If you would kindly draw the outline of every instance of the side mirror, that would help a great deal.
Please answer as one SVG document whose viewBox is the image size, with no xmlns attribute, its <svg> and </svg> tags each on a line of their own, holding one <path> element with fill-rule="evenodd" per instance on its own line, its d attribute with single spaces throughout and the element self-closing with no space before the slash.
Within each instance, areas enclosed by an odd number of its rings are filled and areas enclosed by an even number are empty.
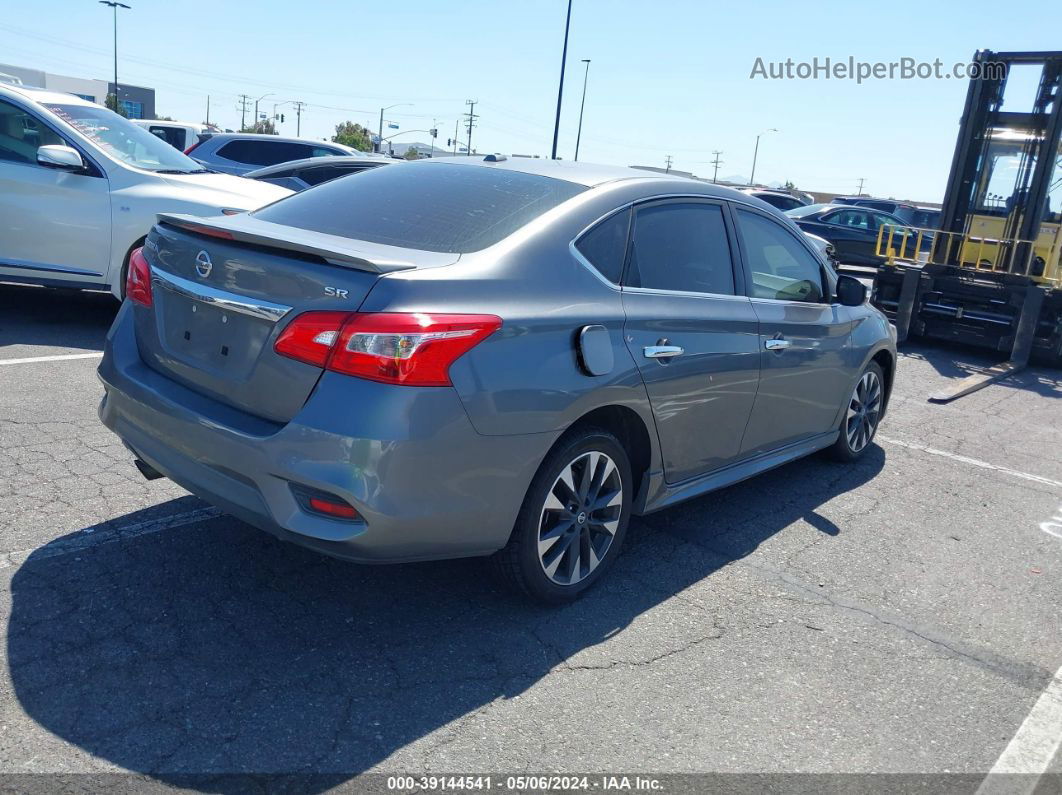
<svg viewBox="0 0 1062 795">
<path fill-rule="evenodd" d="M 79 152 L 71 147 L 63 145 L 45 145 L 39 147 L 37 151 L 37 163 L 43 166 L 67 171 L 81 170 L 86 166 Z"/>
<path fill-rule="evenodd" d="M 840 304 L 846 306 L 861 306 L 867 301 L 867 290 L 864 284 L 854 277 L 846 275 L 840 275 L 837 282 L 836 293 L 837 299 Z"/>
</svg>

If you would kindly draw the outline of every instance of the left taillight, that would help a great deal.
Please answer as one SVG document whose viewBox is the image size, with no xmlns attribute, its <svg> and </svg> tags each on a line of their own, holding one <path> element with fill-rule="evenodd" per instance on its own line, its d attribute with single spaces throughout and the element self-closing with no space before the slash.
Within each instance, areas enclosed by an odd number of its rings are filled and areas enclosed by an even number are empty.
<svg viewBox="0 0 1062 795">
<path fill-rule="evenodd" d="M 339 373 L 381 382 L 415 386 L 450 386 L 449 369 L 452 363 L 502 326 L 501 318 L 491 315 L 424 313 L 361 313 L 307 312 L 298 316 L 284 329 L 274 346 L 277 353 Z"/>
<path fill-rule="evenodd" d="M 151 268 L 140 247 L 134 250 L 130 257 L 127 273 L 126 290 L 126 296 L 134 302 L 147 307 L 152 306 L 153 300 L 151 282 Z"/>
</svg>

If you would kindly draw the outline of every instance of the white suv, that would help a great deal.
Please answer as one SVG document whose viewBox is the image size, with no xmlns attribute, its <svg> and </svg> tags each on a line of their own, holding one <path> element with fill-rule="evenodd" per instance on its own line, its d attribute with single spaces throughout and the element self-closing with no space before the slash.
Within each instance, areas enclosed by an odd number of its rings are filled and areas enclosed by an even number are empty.
<svg viewBox="0 0 1062 795">
<path fill-rule="evenodd" d="M 251 210 L 288 195 L 291 191 L 271 184 L 210 172 L 154 135 L 105 108 L 68 94 L 0 83 L 0 280 L 51 286 L 110 290 L 118 299 L 123 297 L 125 268 L 130 252 L 141 244 L 159 212 L 175 212 L 207 216 Z"/>
</svg>

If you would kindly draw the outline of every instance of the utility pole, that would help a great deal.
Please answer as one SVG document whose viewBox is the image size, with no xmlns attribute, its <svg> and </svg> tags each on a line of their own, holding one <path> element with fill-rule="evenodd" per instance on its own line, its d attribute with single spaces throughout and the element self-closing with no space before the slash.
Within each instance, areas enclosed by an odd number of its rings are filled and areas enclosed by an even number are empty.
<svg viewBox="0 0 1062 795">
<path fill-rule="evenodd" d="M 301 112 L 303 107 L 305 103 L 301 101 L 294 101 L 293 104 L 295 105 L 297 117 L 297 131 L 296 138 L 301 134 Z"/>
<path fill-rule="evenodd" d="M 239 103 L 238 108 L 241 112 L 241 132 L 246 129 L 245 119 L 250 99 L 249 95 L 241 94 L 239 97 Z"/>
<path fill-rule="evenodd" d="M 114 84 L 114 112 L 119 112 L 119 94 L 118 71 L 117 46 L 117 14 L 118 8 L 131 9 L 131 6 L 125 4 L 114 0 L 99 0 L 100 4 L 113 8 L 114 72 L 113 70 Z"/>
<path fill-rule="evenodd" d="M 557 159 L 557 154 L 559 130 L 563 91 L 564 78 L 570 23 L 572 4 L 572 0 L 568 0 L 567 13 L 563 46 L 562 53 L 562 58 L 555 123 L 551 159 Z"/>
<path fill-rule="evenodd" d="M 863 195 L 863 189 L 865 178 L 863 177 L 858 178 L 859 184 L 857 195 Z"/>
<path fill-rule="evenodd" d="M 205 125 L 209 126 L 210 122 L 210 96 L 208 93 L 207 97 Z"/>
<path fill-rule="evenodd" d="M 455 123 L 455 131 L 453 141 L 453 153 L 456 157 L 458 145 L 458 139 L 460 120 L 456 120 Z"/>
<path fill-rule="evenodd" d="M 671 155 L 666 155 L 665 162 L 666 160 L 666 168 L 665 173 L 669 173 L 673 160 Z"/>
<path fill-rule="evenodd" d="M 431 134 L 431 147 L 429 157 L 432 158 L 434 157 L 434 151 L 435 139 L 437 136 L 438 131 L 437 128 L 438 126 L 437 119 L 433 118 L 432 128 L 430 132 Z"/>
<path fill-rule="evenodd" d="M 471 143 L 472 137 L 472 130 L 478 115 L 474 114 L 474 107 L 478 100 L 466 100 L 466 105 L 469 106 L 469 111 L 465 115 L 467 118 L 466 124 L 467 132 L 467 155 L 471 157 L 472 151 Z"/>
<path fill-rule="evenodd" d="M 713 150 L 712 154 L 716 157 L 714 160 L 710 162 L 714 165 L 713 180 L 712 179 L 713 184 L 717 182 L 717 178 L 719 167 L 723 161 L 720 160 L 718 156 L 722 154 L 722 150 Z"/>
<path fill-rule="evenodd" d="M 584 83 L 581 102 L 574 160 L 578 162 L 578 157 L 581 139 L 581 133 L 587 88 L 588 72 L 589 66 L 591 62 L 590 59 L 583 59 L 582 62 L 586 65 L 584 75 Z"/>
</svg>

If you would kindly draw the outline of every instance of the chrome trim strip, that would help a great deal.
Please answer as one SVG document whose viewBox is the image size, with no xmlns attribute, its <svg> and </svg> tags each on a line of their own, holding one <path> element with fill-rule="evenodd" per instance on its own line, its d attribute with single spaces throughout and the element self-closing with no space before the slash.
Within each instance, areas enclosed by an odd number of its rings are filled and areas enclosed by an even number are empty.
<svg viewBox="0 0 1062 795">
<path fill-rule="evenodd" d="M 8 267 L 21 269 L 34 270 L 50 273 L 55 273 L 102 278 L 104 274 L 94 271 L 72 267 L 53 265 L 22 260 L 0 260 L 0 268 Z"/>
<path fill-rule="evenodd" d="M 193 300 L 213 305 L 223 309 L 274 322 L 278 321 L 291 311 L 292 307 L 259 299 L 255 300 L 239 295 L 202 284 L 170 274 L 152 267 L 152 283 L 170 291 Z"/>
</svg>

